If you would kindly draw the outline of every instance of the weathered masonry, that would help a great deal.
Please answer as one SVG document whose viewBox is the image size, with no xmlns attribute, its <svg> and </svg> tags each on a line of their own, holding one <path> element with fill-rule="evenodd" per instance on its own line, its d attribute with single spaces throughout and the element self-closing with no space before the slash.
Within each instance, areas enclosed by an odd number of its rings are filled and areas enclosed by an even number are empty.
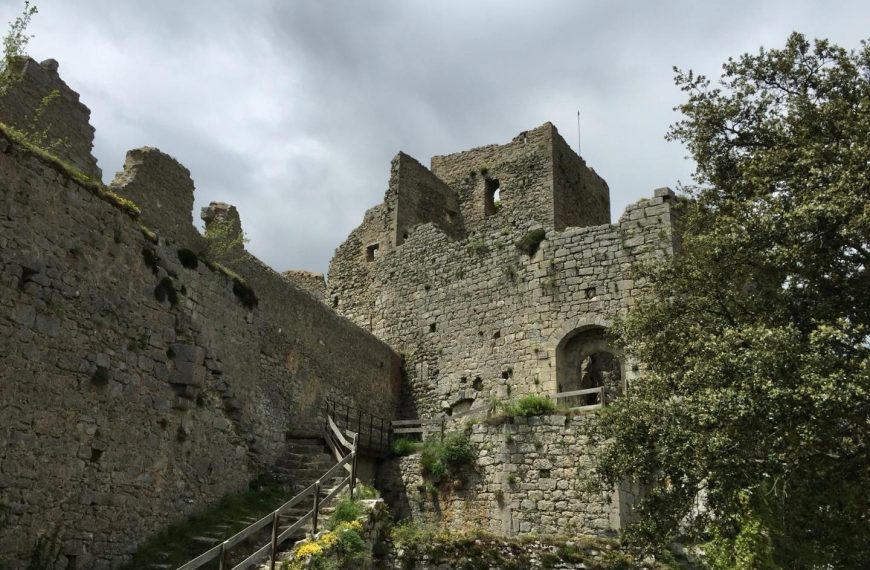
<svg viewBox="0 0 870 570">
<path fill-rule="evenodd" d="M 117 196 L 0 133 L 0 558 L 12 568 L 24 568 L 39 535 L 57 530 L 63 558 L 70 568 L 118 568 L 145 538 L 230 492 L 239 491 L 280 457 L 288 437 L 318 434 L 324 398 L 331 398 L 391 418 L 399 400 L 400 358 L 384 343 L 331 310 L 316 297 L 239 249 L 226 262 L 238 276 L 200 256 L 202 238 L 192 225 L 193 183 L 186 168 L 154 148 L 134 149 L 110 188 Z M 57 62 L 37 63 L 31 60 L 23 65 L 29 70 L 0 103 L 0 121 L 9 124 L 20 118 L 18 107 L 31 108 L 55 88 L 72 110 L 58 116 L 66 159 L 89 174 L 99 175 L 90 148 L 93 130 L 87 123 L 87 110 L 57 75 Z M 206 217 L 232 217 L 234 209 L 214 204 Z M 117 197 L 131 198 L 142 207 L 141 215 Z"/>
<path fill-rule="evenodd" d="M 57 74 L 57 62 L 14 61 L 17 82 L 0 97 L 0 123 L 26 129 L 36 108 L 47 100 L 45 143 L 63 163 L 29 146 L 4 127 L 0 132 L 0 552 L 14 569 L 23 568 L 38 536 L 57 530 L 67 568 L 119 567 L 150 534 L 245 485 L 276 462 L 294 437 L 319 434 L 322 406 L 327 399 L 386 418 L 444 418 L 451 429 L 465 420 L 456 417 L 528 393 L 547 394 L 599 387 L 604 398 L 616 397 L 638 379 L 634 366 L 609 343 L 607 330 L 644 289 L 631 273 L 634 262 L 673 252 L 674 195 L 665 188 L 632 205 L 611 225 L 608 186 L 547 123 L 506 143 L 433 158 L 429 169 L 401 152 L 393 160 L 385 198 L 335 252 L 327 287 L 322 275 L 301 271 L 277 273 L 246 252 L 240 242 L 218 252 L 193 226 L 193 181 L 184 166 L 155 148 L 133 149 L 108 188 L 96 182 L 102 176 L 91 151 L 93 133 L 87 108 Z M 420 502 L 421 473 L 414 457 L 385 462 L 377 477 L 400 514 L 437 518 L 449 526 L 478 525 L 501 534 L 605 531 L 622 526 L 632 496 L 624 490 L 589 497 L 579 482 L 594 462 L 597 444 L 588 437 L 595 414 L 544 416 L 497 426 L 478 424 L 470 428 L 476 459 L 465 485 L 442 490 L 438 505 Z M 213 203 L 201 213 L 208 229 L 240 229 L 239 213 L 231 205 Z M 580 396 L 579 404 L 593 403 L 595 396 Z"/>
<path fill-rule="evenodd" d="M 367 211 L 363 222 L 338 249 L 330 267 L 328 296 L 331 305 L 404 355 L 407 376 L 401 416 L 427 418 L 457 414 L 530 393 L 549 394 L 601 386 L 614 398 L 636 378 L 633 365 L 608 344 L 607 332 L 614 319 L 629 308 L 644 285 L 632 278 L 632 265 L 638 260 L 671 253 L 673 193 L 665 188 L 628 207 L 617 223 L 611 225 L 607 184 L 565 142 L 550 123 L 520 134 L 506 145 L 492 145 L 431 159 L 431 170 L 401 152 L 393 159 L 385 202 Z M 528 445 L 520 448 L 505 446 L 502 432 L 476 428 L 473 437 L 478 449 L 477 482 L 457 494 L 462 516 L 443 515 L 447 523 L 475 520 L 497 532 L 550 532 L 566 519 L 578 530 L 618 529 L 625 493 L 582 501 L 577 497 L 557 503 L 539 497 L 550 490 L 573 489 L 577 474 L 588 471 L 594 450 L 586 440 L 587 422 L 562 417 L 519 428 Z M 558 443 L 573 447 L 575 453 L 564 454 L 558 467 L 542 466 L 550 461 L 543 453 L 534 462 L 532 439 L 542 448 L 555 449 Z M 390 465 L 394 480 L 401 472 L 403 495 L 414 495 L 419 485 L 403 461 L 401 469 Z M 525 480 L 524 485 L 506 485 L 507 477 Z"/>
</svg>

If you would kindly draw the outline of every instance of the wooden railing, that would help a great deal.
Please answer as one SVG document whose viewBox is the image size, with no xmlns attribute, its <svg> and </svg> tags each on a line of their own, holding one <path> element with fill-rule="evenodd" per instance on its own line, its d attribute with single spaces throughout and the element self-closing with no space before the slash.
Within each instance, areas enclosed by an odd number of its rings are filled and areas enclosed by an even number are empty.
<svg viewBox="0 0 870 570">
<path fill-rule="evenodd" d="M 484 406 L 467 410 L 460 413 L 429 419 L 415 419 L 395 420 L 391 422 L 393 435 L 410 435 L 419 434 L 424 441 L 430 434 L 439 433 L 443 437 L 448 423 L 466 416 L 488 414 L 493 411 L 493 407 Z M 596 409 L 606 404 L 606 390 L 604 386 L 558 393 L 551 396 L 554 400 L 593 394 L 598 395 L 598 402 L 594 404 L 579 406 L 573 409 L 589 410 Z"/>
<path fill-rule="evenodd" d="M 392 433 L 396 435 L 413 434 L 420 434 L 422 439 L 426 439 L 429 434 L 439 433 L 442 438 L 449 423 L 465 417 L 479 415 L 489 415 L 493 410 L 493 406 L 483 406 L 447 416 L 429 419 L 417 419 L 397 420 L 391 421 L 392 429 Z"/>
<path fill-rule="evenodd" d="M 356 478 L 358 434 L 350 434 L 351 442 L 347 440 L 331 418 L 327 416 L 327 428 L 324 435 L 329 445 L 334 451 L 343 448 L 344 452 L 336 464 L 324 474 L 314 483 L 269 514 L 192 560 L 181 566 L 176 570 L 195 570 L 218 558 L 220 570 L 244 570 L 255 565 L 269 555 L 269 570 L 274 570 L 279 546 L 310 521 L 312 534 L 317 533 L 319 512 L 347 486 L 353 499 Z M 271 525 L 271 540 L 239 564 L 232 566 L 229 558 L 231 549 Z M 279 533 L 279 520 L 281 516 L 313 494 L 313 507 L 292 524 Z M 320 496 L 323 483 L 336 476 L 343 469 L 350 473 L 322 500 Z"/>
<path fill-rule="evenodd" d="M 557 393 L 552 397 L 557 400 L 572 397 L 596 394 L 598 395 L 598 402 L 590 405 L 579 406 L 580 409 L 593 409 L 606 405 L 606 389 L 603 385 L 598 387 Z"/>
<path fill-rule="evenodd" d="M 326 399 L 325 404 L 325 417 L 331 417 L 338 428 L 358 434 L 359 451 L 363 454 L 377 457 L 386 455 L 389 450 L 391 435 L 390 430 L 391 424 L 389 419 L 357 407 L 350 406 L 342 402 Z"/>
</svg>

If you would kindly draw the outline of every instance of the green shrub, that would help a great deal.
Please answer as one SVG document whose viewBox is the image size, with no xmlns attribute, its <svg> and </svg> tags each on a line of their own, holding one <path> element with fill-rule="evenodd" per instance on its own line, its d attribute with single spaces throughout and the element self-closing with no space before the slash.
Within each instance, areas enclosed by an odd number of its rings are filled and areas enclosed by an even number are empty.
<svg viewBox="0 0 870 570">
<path fill-rule="evenodd" d="M 541 242 L 545 239 L 546 233 L 544 229 L 538 228 L 527 232 L 516 244 L 516 248 L 524 252 L 530 257 L 534 256 L 538 250 Z"/>
<path fill-rule="evenodd" d="M 520 397 L 515 401 L 504 406 L 504 411 L 505 415 L 513 417 L 519 416 L 524 417 L 538 416 L 551 414 L 555 412 L 556 408 L 555 402 L 547 396 L 533 394 L 529 394 Z"/>
<path fill-rule="evenodd" d="M 445 435 L 442 442 L 433 438 L 424 442 L 421 451 L 421 466 L 424 474 L 429 476 L 433 482 L 438 483 L 449 473 L 454 474 L 460 471 L 463 466 L 470 464 L 474 457 L 468 433 L 463 432 L 452 432 Z"/>
<path fill-rule="evenodd" d="M 469 255 L 484 256 L 490 252 L 489 248 L 486 244 L 482 239 L 476 239 L 468 244 L 466 250 Z"/>
<path fill-rule="evenodd" d="M 407 520 L 392 526 L 390 530 L 390 537 L 392 541 L 398 549 L 402 549 L 412 545 L 427 543 L 435 533 L 434 528 L 412 520 Z"/>
<path fill-rule="evenodd" d="M 373 487 L 362 482 L 358 481 L 355 487 L 355 500 L 367 500 L 376 499 L 380 497 L 380 493 Z"/>
<path fill-rule="evenodd" d="M 422 447 L 420 460 L 423 473 L 429 476 L 435 481 L 439 482 L 445 475 L 447 470 L 442 459 L 442 446 L 437 440 L 433 439 L 426 440 Z"/>
<path fill-rule="evenodd" d="M 345 562 L 361 562 L 365 559 L 367 551 L 367 545 L 359 532 L 351 528 L 343 528 L 338 531 L 339 540 L 338 543 L 338 548 Z"/>
<path fill-rule="evenodd" d="M 474 459 L 474 454 L 471 448 L 469 436 L 463 431 L 451 433 L 446 435 L 442 444 L 443 450 L 442 455 L 444 463 L 451 467 L 460 467 L 468 464 Z"/>
<path fill-rule="evenodd" d="M 396 437 L 391 444 L 391 450 L 394 456 L 405 456 L 418 452 L 422 446 L 422 443 L 403 437 Z"/>
<path fill-rule="evenodd" d="M 363 515 L 363 511 L 362 507 L 357 500 L 353 500 L 346 498 L 337 504 L 334 511 L 331 515 L 327 524 L 327 528 L 332 529 L 342 522 L 351 522 Z"/>
</svg>

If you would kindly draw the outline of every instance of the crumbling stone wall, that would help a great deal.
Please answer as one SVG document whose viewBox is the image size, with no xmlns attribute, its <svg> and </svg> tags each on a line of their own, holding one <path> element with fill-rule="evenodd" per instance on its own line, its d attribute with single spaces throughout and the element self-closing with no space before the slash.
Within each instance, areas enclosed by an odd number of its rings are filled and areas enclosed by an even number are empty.
<svg viewBox="0 0 870 570">
<path fill-rule="evenodd" d="M 245 275 L 257 298 L 253 304 L 236 279 L 190 255 L 186 227 L 154 236 L 129 215 L 69 178 L 64 172 L 0 137 L 0 498 L 5 524 L 0 530 L 0 552 L 11 568 L 23 568 L 36 538 L 57 528 L 68 565 L 85 568 L 118 567 L 150 534 L 245 485 L 277 459 L 288 436 L 312 433 L 320 428 L 319 409 L 329 396 L 392 418 L 398 398 L 401 362 L 392 350 L 262 264 Z M 140 188 L 160 188 L 161 180 L 179 180 L 177 167 L 169 177 L 160 169 L 140 168 L 129 181 Z"/>
<path fill-rule="evenodd" d="M 553 227 L 558 230 L 573 226 L 590 226 L 610 223 L 609 189 L 606 183 L 595 171 L 588 167 L 583 159 L 574 152 L 560 136 L 553 136 L 552 144 L 554 175 L 553 182 L 553 204 L 554 214 Z"/>
<path fill-rule="evenodd" d="M 438 485 L 429 484 L 422 474 L 418 455 L 396 458 L 384 463 L 379 470 L 377 482 L 395 516 L 433 521 L 454 529 L 478 528 L 501 535 L 533 534 L 550 535 L 570 535 L 580 533 L 603 533 L 618 530 L 627 514 L 627 508 L 619 493 L 603 494 L 587 490 L 584 485 L 593 467 L 599 444 L 590 439 L 590 426 L 596 419 L 595 413 L 582 413 L 574 416 L 557 415 L 527 418 L 518 417 L 502 425 L 476 424 L 471 427 L 470 439 L 475 456 L 473 463 Z"/>
<path fill-rule="evenodd" d="M 72 90 L 58 75 L 58 61 L 51 59 L 38 63 L 27 56 L 14 58 L 10 63 L 10 84 L 5 93 L 0 92 L 0 122 L 37 136 L 40 140 L 40 146 L 49 147 L 55 155 L 69 163 L 94 180 L 100 180 L 102 175 L 96 160 L 91 154 L 95 130 L 89 123 L 90 111 L 79 99 L 79 94 Z"/>
<path fill-rule="evenodd" d="M 634 263 L 673 252 L 674 194 L 665 188 L 628 207 L 617 223 L 610 225 L 608 187 L 559 136 L 550 124 L 520 135 L 507 145 L 493 145 L 432 160 L 433 172 L 455 190 L 459 197 L 466 235 L 452 237 L 430 222 L 416 226 L 404 242 L 376 259 L 365 261 L 355 237 L 370 229 L 369 219 L 338 249 L 329 269 L 330 294 L 339 311 L 366 327 L 403 355 L 407 378 L 401 415 L 426 419 L 484 410 L 527 393 L 550 395 L 588 385 L 604 385 L 607 399 L 619 396 L 636 378 L 636 366 L 608 344 L 607 333 L 615 319 L 628 310 L 643 291 L 644 283 L 633 278 Z M 497 459 L 498 468 L 489 469 L 489 459 L 480 459 L 469 491 L 439 507 L 449 525 L 479 521 L 495 532 L 564 532 L 566 520 L 588 531 L 619 527 L 631 498 L 621 490 L 615 503 L 582 500 L 576 496 L 552 503 L 541 494 L 575 488 L 577 474 L 559 469 L 539 487 L 518 487 L 511 493 L 516 503 L 509 522 L 491 506 L 494 489 L 503 490 L 503 466 L 512 463 L 536 484 L 532 468 L 553 473 L 533 446 L 526 445 L 508 459 Z M 587 460 L 596 452 L 578 435 L 586 433 L 585 419 L 563 417 L 527 426 L 554 457 L 562 452 L 555 447 L 566 444 L 570 456 Z M 412 458 L 395 462 L 393 477 L 410 489 L 419 484 L 419 471 Z M 482 458 L 493 456 L 497 438 L 487 427 L 474 427 Z M 489 210 L 483 193 L 495 178 L 499 180 L 502 206 L 495 211 Z M 601 403 L 593 397 L 567 403 L 574 405 Z"/>
<path fill-rule="evenodd" d="M 464 231 L 459 203 L 455 192 L 413 158 L 401 152 L 392 160 L 390 182 L 385 203 L 395 202 L 395 236 L 392 242 L 396 245 L 402 244 L 413 228 L 423 223 L 430 222 L 450 236 L 461 236 Z"/>
<path fill-rule="evenodd" d="M 668 252 L 672 247 L 670 229 L 672 194 L 665 190 L 628 208 L 618 224 L 571 228 L 558 232 L 550 229 L 532 257 L 515 246 L 534 225 L 512 230 L 503 228 L 462 240 L 452 240 L 429 223 L 416 228 L 403 245 L 376 262 L 366 264 L 366 275 L 355 275 L 347 268 L 360 266 L 354 252 L 339 248 L 332 264 L 329 283 L 332 296 L 343 299 L 338 308 L 362 326 L 366 326 L 404 356 L 412 400 L 406 402 L 406 413 L 429 417 L 449 411 L 461 401 L 471 399 L 481 406 L 493 399 L 504 401 L 525 393 L 556 393 L 557 350 L 561 341 L 578 329 L 595 325 L 606 330 L 620 313 L 630 307 L 643 286 L 632 278 L 632 265 L 637 259 Z M 630 382 L 634 372 L 629 364 L 624 379 Z"/>
<path fill-rule="evenodd" d="M 493 227 L 527 223 L 534 220 L 545 224 L 553 219 L 553 202 L 552 198 L 553 174 L 552 138 L 557 134 L 555 128 L 550 122 L 540 127 L 521 133 L 506 145 L 490 145 L 444 156 L 436 156 L 431 159 L 431 172 L 456 191 L 461 205 L 461 212 L 468 232 L 485 232 Z M 496 186 L 500 194 L 500 205 L 497 212 L 490 200 Z"/>
<path fill-rule="evenodd" d="M 283 278 L 311 294 L 322 302 L 327 303 L 327 291 L 325 277 L 323 273 L 300 270 L 289 270 L 281 273 Z"/>
<path fill-rule="evenodd" d="M 179 241 L 186 243 L 194 243 L 201 238 L 193 225 L 194 184 L 187 169 L 170 156 L 151 146 L 128 151 L 123 170 L 117 173 L 110 185 L 112 190 L 136 203 L 142 210 L 141 221 L 150 228 L 165 236 L 173 236 Z M 197 252 L 202 247 L 195 247 Z"/>
</svg>

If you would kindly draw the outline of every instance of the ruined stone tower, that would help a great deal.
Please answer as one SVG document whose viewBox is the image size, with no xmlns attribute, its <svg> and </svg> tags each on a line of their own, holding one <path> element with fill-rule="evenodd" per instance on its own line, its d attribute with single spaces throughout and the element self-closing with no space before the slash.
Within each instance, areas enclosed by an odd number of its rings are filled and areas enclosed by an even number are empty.
<svg viewBox="0 0 870 570">
<path fill-rule="evenodd" d="M 400 417 L 444 420 L 448 429 L 461 427 L 475 409 L 484 412 L 526 393 L 549 395 L 602 385 L 609 397 L 617 397 L 635 377 L 634 367 L 610 344 L 607 333 L 614 320 L 632 305 L 643 284 L 632 279 L 632 265 L 639 260 L 673 251 L 671 224 L 673 194 L 666 188 L 628 207 L 616 224 L 610 224 L 608 185 L 566 144 L 552 124 L 547 123 L 502 145 L 491 145 L 432 159 L 430 171 L 402 152 L 393 159 L 385 201 L 366 212 L 363 222 L 337 250 L 329 268 L 329 302 L 335 309 L 380 338 L 403 356 L 407 379 Z M 619 489 L 612 497 L 583 497 L 576 475 L 588 469 L 596 448 L 582 445 L 591 417 L 558 417 L 547 433 L 533 431 L 536 445 L 520 456 L 510 452 L 500 431 L 476 424 L 473 436 L 482 453 L 495 453 L 481 464 L 479 480 L 458 494 L 442 498 L 443 517 L 449 525 L 475 523 L 496 532 L 559 532 L 559 522 L 590 531 L 621 527 L 629 494 Z M 406 496 L 419 482 L 417 470 L 404 466 L 392 472 Z M 559 470 L 552 470 L 552 456 L 562 456 L 567 448 L 554 446 L 566 436 L 574 446 Z M 530 501 L 529 497 L 557 489 L 564 502 Z M 522 491 L 504 483 L 518 473 L 525 482 Z M 513 498 L 502 505 L 492 497 L 507 495 Z M 406 500 L 412 511 L 425 502 Z"/>
</svg>

